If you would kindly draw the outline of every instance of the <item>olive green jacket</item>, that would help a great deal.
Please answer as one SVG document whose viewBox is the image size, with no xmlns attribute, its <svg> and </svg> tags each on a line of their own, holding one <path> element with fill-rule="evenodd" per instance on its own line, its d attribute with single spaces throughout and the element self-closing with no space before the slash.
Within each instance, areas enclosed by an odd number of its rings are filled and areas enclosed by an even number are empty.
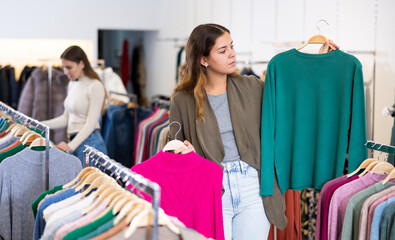
<svg viewBox="0 0 395 240">
<path fill-rule="evenodd" d="M 245 76 L 231 77 L 229 76 L 227 80 L 227 93 L 232 124 L 237 147 L 241 160 L 258 170 L 260 179 L 261 152 L 260 149 L 260 133 L 262 101 L 264 83 L 260 80 L 253 76 Z M 220 164 L 223 160 L 225 153 L 218 124 L 213 110 L 210 105 L 207 99 L 204 104 L 204 120 L 197 120 L 197 110 L 193 95 L 179 92 L 172 97 L 170 108 L 170 122 L 176 121 L 181 124 L 181 130 L 177 135 L 177 139 L 182 141 L 187 140 L 193 145 L 197 154 L 207 159 Z M 278 187 L 276 178 L 275 180 L 274 191 L 273 195 L 262 197 L 266 214 L 270 222 L 280 229 L 286 228 L 287 220 L 285 216 L 285 200 Z M 178 124 L 172 124 L 170 128 L 170 138 L 175 140 L 175 135 L 179 128 Z"/>
</svg>

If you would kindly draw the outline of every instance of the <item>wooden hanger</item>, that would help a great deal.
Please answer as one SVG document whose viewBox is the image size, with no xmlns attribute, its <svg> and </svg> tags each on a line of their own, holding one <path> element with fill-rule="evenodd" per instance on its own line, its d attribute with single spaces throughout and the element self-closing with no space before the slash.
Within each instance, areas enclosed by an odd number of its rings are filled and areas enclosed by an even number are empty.
<svg viewBox="0 0 395 240">
<path fill-rule="evenodd" d="M 298 50 L 298 51 L 302 49 L 306 46 L 310 44 L 324 44 L 327 40 L 327 38 L 325 36 L 321 35 L 314 35 L 306 42 L 296 49 Z M 337 50 L 336 49 L 333 45 L 329 43 L 329 47 L 333 50 Z"/>
<path fill-rule="evenodd" d="M 394 168 L 382 182 L 382 184 L 383 184 L 387 183 L 390 179 L 394 179 L 395 177 L 395 170 Z"/>
<path fill-rule="evenodd" d="M 371 173 L 385 174 L 386 172 L 387 174 L 390 173 L 394 168 L 394 167 L 391 163 L 385 162 L 379 162 L 379 163 L 375 165 L 371 171 Z"/>
<path fill-rule="evenodd" d="M 94 180 L 86 190 L 81 193 L 82 196 L 87 196 L 94 188 L 98 188 L 97 189 L 96 191 L 103 185 L 110 183 L 115 184 L 117 184 L 114 179 L 104 174 L 101 175 L 101 176 L 94 179 Z"/>
<path fill-rule="evenodd" d="M 34 141 L 30 144 L 29 148 L 41 146 L 45 147 L 47 146 L 46 142 L 47 143 L 45 138 L 41 136 L 37 138 L 33 140 Z M 53 146 L 51 142 L 49 142 L 49 147 L 52 147 Z"/>
<path fill-rule="evenodd" d="M 321 31 L 318 25 L 321 21 L 325 22 L 328 26 L 329 26 L 328 22 L 326 20 L 320 20 L 317 22 L 317 26 L 316 26 L 319 31 L 319 34 L 317 35 L 312 36 L 310 39 L 299 47 L 297 49 L 298 51 L 305 47 L 306 46 L 310 44 L 324 44 L 327 40 L 328 39 L 324 36 L 320 34 Z M 336 49 L 333 45 L 329 44 L 329 45 L 332 50 L 334 50 Z"/>
<path fill-rule="evenodd" d="M 25 126 L 22 126 L 22 127 L 15 131 L 14 135 L 15 137 L 19 137 L 24 136 L 22 135 L 26 132 L 32 131 L 30 129 Z"/>
<path fill-rule="evenodd" d="M 31 133 L 24 138 L 23 145 L 25 145 L 29 142 L 33 142 L 34 140 L 38 138 L 42 138 L 42 136 L 36 132 L 32 131 Z"/>
<path fill-rule="evenodd" d="M 349 178 L 353 176 L 359 172 L 360 170 L 365 169 L 369 166 L 370 163 L 378 161 L 376 159 L 370 158 L 365 160 L 358 166 L 358 168 L 351 173 L 350 172 L 347 176 L 347 178 Z"/>
<path fill-rule="evenodd" d="M 115 181 L 111 181 L 109 182 L 104 184 L 98 187 L 98 188 L 93 194 L 95 195 L 96 199 L 92 204 L 83 210 L 83 214 L 85 214 L 91 211 L 99 205 L 102 201 L 107 200 L 109 204 L 109 202 L 113 199 L 112 198 L 116 196 L 112 196 L 111 198 L 111 194 L 117 194 L 117 186 L 119 186 Z"/>
<path fill-rule="evenodd" d="M 95 172 L 93 173 L 88 175 L 85 179 L 81 179 L 81 181 L 77 183 L 75 187 L 74 187 L 76 192 L 82 190 L 85 186 L 93 183 L 95 179 L 104 175 L 104 173 L 100 172 Z"/>
<path fill-rule="evenodd" d="M 99 172 L 100 172 L 100 170 L 94 167 L 87 167 L 83 169 L 82 169 L 78 175 L 73 180 L 68 183 L 64 185 L 63 184 L 63 189 L 69 188 L 70 187 L 76 183 L 85 176 L 88 175 L 90 174 L 88 173 Z"/>
<path fill-rule="evenodd" d="M 120 202 L 124 204 L 116 216 L 114 220 L 114 225 L 119 223 L 129 214 L 130 216 L 133 209 L 139 211 L 141 210 L 144 203 L 143 200 L 134 200 L 128 197 L 127 196 L 126 201 L 124 199 L 120 199 Z"/>
<path fill-rule="evenodd" d="M 154 224 L 154 218 L 153 209 L 151 205 L 152 204 L 146 204 L 145 209 L 135 216 L 134 217 L 125 233 L 124 234 L 124 238 L 128 238 L 134 233 L 137 228 L 142 227 L 153 226 Z M 164 212 L 163 209 L 160 208 L 158 212 L 158 225 L 165 226 L 170 230 L 176 234 L 179 235 L 181 234 L 179 227 L 176 226 Z"/>
<path fill-rule="evenodd" d="M 175 139 L 170 141 L 164 146 L 163 151 L 167 151 L 174 150 L 181 148 L 183 148 L 187 149 L 187 147 L 182 141 L 178 140 L 177 139 L 177 135 L 181 130 L 181 124 L 179 122 L 175 121 L 174 121 L 170 123 L 169 126 L 174 123 L 178 124 L 180 128 L 179 129 L 175 135 Z"/>
<path fill-rule="evenodd" d="M 376 165 L 381 162 L 377 160 L 378 161 L 372 162 L 370 163 L 360 175 L 359 173 L 359 177 L 363 177 L 366 173 L 370 172 L 374 167 Z"/>
</svg>

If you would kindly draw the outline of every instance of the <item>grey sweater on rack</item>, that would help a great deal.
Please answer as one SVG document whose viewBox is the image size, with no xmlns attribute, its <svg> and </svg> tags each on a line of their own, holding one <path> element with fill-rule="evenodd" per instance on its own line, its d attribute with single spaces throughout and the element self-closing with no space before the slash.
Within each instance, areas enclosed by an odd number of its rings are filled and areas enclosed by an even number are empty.
<svg viewBox="0 0 395 240">
<path fill-rule="evenodd" d="M 36 151 L 26 147 L 24 150 L 13 156 L 6 158 L 0 165 L 0 239 L 12 239 L 17 240 L 32 239 L 34 228 L 34 217 L 31 208 L 31 204 L 39 195 L 45 191 L 45 178 L 44 171 L 45 151 Z M 49 151 L 50 160 L 49 161 L 49 188 L 59 185 L 66 184 L 75 178 L 81 170 L 81 164 L 79 159 L 56 148 L 52 147 Z"/>
</svg>

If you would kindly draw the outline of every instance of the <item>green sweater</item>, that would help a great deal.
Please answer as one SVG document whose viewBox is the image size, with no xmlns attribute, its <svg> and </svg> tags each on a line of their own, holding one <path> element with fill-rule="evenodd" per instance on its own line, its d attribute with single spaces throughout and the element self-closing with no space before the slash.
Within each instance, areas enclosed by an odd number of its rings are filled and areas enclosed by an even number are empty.
<svg viewBox="0 0 395 240">
<path fill-rule="evenodd" d="M 262 108 L 261 147 L 261 195 L 265 196 L 273 194 L 273 188 L 274 166 L 276 171 L 280 190 L 284 193 L 288 189 L 299 190 L 309 188 L 321 189 L 324 183 L 330 180 L 342 175 L 348 146 L 348 163 L 349 171 L 354 171 L 367 156 L 366 141 L 365 105 L 362 66 L 358 59 L 339 50 L 323 54 L 307 54 L 293 49 L 276 55 L 270 62 L 267 71 Z"/>
</svg>

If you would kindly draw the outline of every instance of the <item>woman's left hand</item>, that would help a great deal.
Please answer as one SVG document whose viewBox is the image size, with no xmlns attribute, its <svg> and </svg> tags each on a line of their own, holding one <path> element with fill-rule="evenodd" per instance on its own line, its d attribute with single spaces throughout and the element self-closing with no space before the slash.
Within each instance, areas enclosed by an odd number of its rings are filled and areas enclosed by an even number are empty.
<svg viewBox="0 0 395 240">
<path fill-rule="evenodd" d="M 321 47 L 319 51 L 319 53 L 327 53 L 333 51 L 333 50 L 330 46 L 330 45 L 334 47 L 335 49 L 339 49 L 340 47 L 331 40 L 330 39 L 326 41 Z"/>
<path fill-rule="evenodd" d="M 63 142 L 60 142 L 57 146 L 66 151 L 69 153 L 73 151 L 72 150 L 66 142 L 62 141 Z"/>
</svg>

